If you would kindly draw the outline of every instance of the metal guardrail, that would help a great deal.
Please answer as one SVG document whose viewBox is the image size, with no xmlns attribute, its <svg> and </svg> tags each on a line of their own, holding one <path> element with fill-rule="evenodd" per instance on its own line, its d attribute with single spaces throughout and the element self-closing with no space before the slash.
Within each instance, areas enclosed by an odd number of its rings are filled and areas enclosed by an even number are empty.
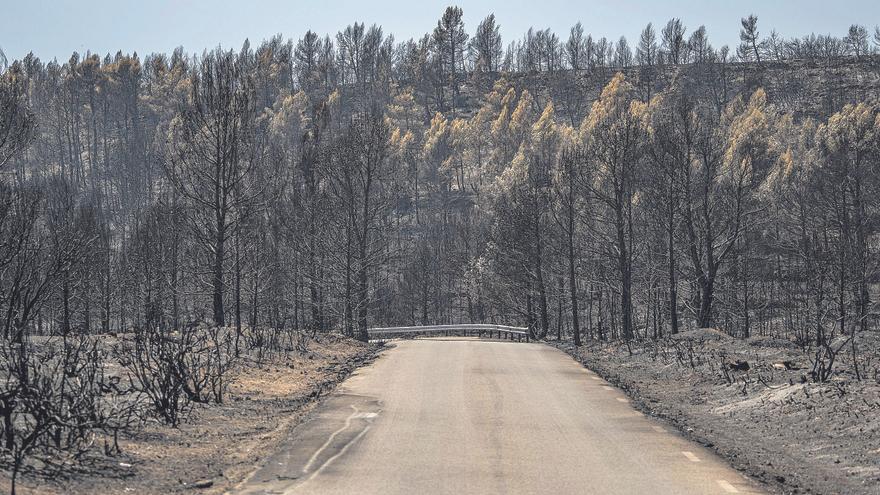
<svg viewBox="0 0 880 495">
<path fill-rule="evenodd" d="M 415 326 L 369 328 L 368 332 L 370 340 L 385 340 L 397 337 L 436 336 L 476 336 L 480 337 L 487 336 L 491 338 L 495 337 L 499 339 L 505 338 L 512 341 L 529 341 L 529 333 L 527 327 L 518 327 L 489 324 L 454 324 L 449 325 Z"/>
</svg>

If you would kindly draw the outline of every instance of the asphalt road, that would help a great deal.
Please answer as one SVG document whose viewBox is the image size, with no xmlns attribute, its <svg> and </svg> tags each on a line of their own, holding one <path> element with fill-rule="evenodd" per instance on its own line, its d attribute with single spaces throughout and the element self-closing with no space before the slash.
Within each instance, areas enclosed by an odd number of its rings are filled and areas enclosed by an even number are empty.
<svg viewBox="0 0 880 495">
<path fill-rule="evenodd" d="M 634 410 L 620 392 L 558 350 L 544 345 L 459 339 L 398 341 L 382 357 L 347 380 L 301 425 L 294 430 L 278 452 L 268 457 L 266 464 L 239 487 L 238 493 L 307 494 L 700 494 L 761 493 L 758 487 L 704 448 L 686 440 L 659 423 Z"/>
</svg>

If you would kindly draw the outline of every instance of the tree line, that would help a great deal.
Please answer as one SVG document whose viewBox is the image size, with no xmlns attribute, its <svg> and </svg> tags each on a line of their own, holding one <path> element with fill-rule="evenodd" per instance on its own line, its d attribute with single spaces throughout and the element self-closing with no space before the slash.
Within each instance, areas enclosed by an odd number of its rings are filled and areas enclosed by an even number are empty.
<svg viewBox="0 0 880 495">
<path fill-rule="evenodd" d="M 755 16 L 742 18 L 740 47 L 714 49 L 703 26 L 690 33 L 674 18 L 658 34 L 648 24 L 633 51 L 626 40 L 595 40 L 577 23 L 564 43 L 549 30 L 533 30 L 504 48 L 493 14 L 469 35 L 460 8 L 450 6 L 424 38 L 397 43 L 379 27 L 355 23 L 331 37 L 308 32 L 296 42 L 278 37 L 234 51 L 219 48 L 190 57 L 180 48 L 170 55 L 75 55 L 62 64 L 29 56 L 6 65 L 2 75 L 3 273 L 4 336 L 124 333 L 144 328 L 172 330 L 200 323 L 236 329 L 265 327 L 344 332 L 364 339 L 371 324 L 494 321 L 528 323 L 538 338 L 554 332 L 599 338 L 658 336 L 684 328 L 717 326 L 737 335 L 780 333 L 813 340 L 871 325 L 877 108 L 872 101 L 840 101 L 824 115 L 804 115 L 773 103 L 762 89 L 766 63 L 790 60 L 873 61 L 880 38 L 855 24 L 843 38 L 811 36 L 783 41 L 774 33 L 761 38 Z M 736 59 L 752 72 L 738 73 Z"/>
</svg>

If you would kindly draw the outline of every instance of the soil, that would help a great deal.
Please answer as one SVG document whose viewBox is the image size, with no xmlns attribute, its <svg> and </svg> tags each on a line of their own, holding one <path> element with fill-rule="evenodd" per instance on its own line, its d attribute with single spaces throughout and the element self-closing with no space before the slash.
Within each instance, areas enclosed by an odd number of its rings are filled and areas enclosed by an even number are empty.
<svg viewBox="0 0 880 495">
<path fill-rule="evenodd" d="M 880 335 L 868 332 L 858 336 L 857 343 L 861 380 L 856 379 L 851 355 L 842 355 L 850 348 L 847 344 L 838 356 L 831 379 L 824 383 L 816 383 L 811 376 L 816 350 L 803 349 L 785 339 L 753 338 L 744 342 L 713 330 L 704 329 L 683 333 L 661 340 L 624 343 L 592 343 L 576 348 L 567 342 L 554 344 L 631 396 L 636 407 L 675 426 L 686 436 L 712 448 L 740 470 L 767 485 L 768 491 L 780 493 L 848 494 L 880 494 Z"/>
<path fill-rule="evenodd" d="M 316 403 L 357 368 L 372 361 L 380 348 L 335 335 L 320 335 L 308 344 L 308 351 L 259 363 L 251 361 L 242 364 L 228 390 L 224 404 L 202 405 L 193 410 L 187 421 L 175 428 L 154 422 L 127 438 L 119 438 L 122 453 L 111 457 L 97 454 L 72 470 L 66 470 L 63 477 L 34 472 L 26 473 L 19 486 L 20 494 L 155 494 L 184 493 L 221 494 L 253 472 L 268 452 L 272 452 L 290 429 L 300 422 Z M 0 487 L 8 487 L 8 476 L 4 472 L 0 476 Z M 101 452 L 100 445 L 92 449 Z"/>
</svg>

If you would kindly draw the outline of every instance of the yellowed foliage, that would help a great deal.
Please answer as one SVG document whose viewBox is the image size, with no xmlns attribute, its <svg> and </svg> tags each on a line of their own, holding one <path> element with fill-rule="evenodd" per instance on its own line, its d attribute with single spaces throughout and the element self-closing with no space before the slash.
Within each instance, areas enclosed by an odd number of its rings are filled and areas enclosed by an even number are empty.
<svg viewBox="0 0 880 495">
<path fill-rule="evenodd" d="M 560 145 L 560 149 L 566 149 L 573 148 L 580 145 L 579 139 L 579 135 L 576 129 L 567 123 L 561 123 L 557 125 L 557 131 L 559 135 Z"/>
<path fill-rule="evenodd" d="M 498 117 L 494 120 L 491 127 L 491 131 L 495 139 L 499 139 L 501 135 L 507 131 L 509 127 L 509 110 L 507 105 L 504 105 L 499 113 Z"/>
<path fill-rule="evenodd" d="M 516 93 L 513 87 L 509 87 L 501 101 L 501 106 L 510 107 L 516 98 Z"/>
<path fill-rule="evenodd" d="M 863 103 L 854 104 L 848 104 L 840 111 L 831 116 L 826 123 L 820 126 L 817 132 L 817 137 L 829 151 L 836 153 L 849 151 L 862 152 L 875 144 L 880 130 L 880 117 L 875 106 Z"/>
<path fill-rule="evenodd" d="M 752 177 L 756 163 L 762 163 L 770 159 L 769 153 L 771 136 L 771 127 L 768 116 L 769 111 L 765 92 L 759 88 L 750 98 L 748 103 L 739 113 L 735 113 L 736 108 L 740 108 L 737 101 L 725 116 L 730 119 L 728 131 L 728 141 L 725 153 L 725 170 L 732 178 L 739 177 Z"/>
<path fill-rule="evenodd" d="M 310 105 L 310 99 L 304 92 L 300 91 L 295 94 L 286 96 L 277 104 L 269 123 L 270 128 L 270 132 L 278 136 L 286 136 L 291 137 L 299 134 L 300 130 L 307 126 L 309 119 L 307 112 Z"/>
<path fill-rule="evenodd" d="M 534 105 L 534 101 L 528 90 L 523 90 L 521 94 L 517 105 L 510 118 L 510 132 L 519 138 L 524 138 L 531 126 L 534 118 L 532 110 Z"/>
<path fill-rule="evenodd" d="M 417 123 L 420 123 L 420 110 L 413 94 L 412 88 L 407 87 L 406 89 L 397 94 L 387 108 L 386 113 L 395 124 L 405 127 L 409 129 L 416 127 Z"/>
<path fill-rule="evenodd" d="M 449 131 L 449 122 L 441 113 L 437 112 L 432 119 L 429 128 L 425 131 L 424 136 L 423 152 L 427 155 L 433 153 L 440 144 L 445 142 L 448 137 Z"/>
<path fill-rule="evenodd" d="M 524 145 L 520 147 L 513 159 L 503 171 L 496 182 L 497 192 L 509 192 L 527 183 L 529 171 L 529 162 L 528 153 Z"/>
<path fill-rule="evenodd" d="M 624 111 L 638 109 L 641 113 L 641 108 L 633 107 L 633 88 L 622 73 L 618 72 L 603 89 L 599 98 L 593 104 L 590 112 L 582 123 L 580 131 L 582 139 L 586 139 L 586 136 L 599 126 L 608 125 L 614 125 L 615 121 L 620 121 Z"/>
<path fill-rule="evenodd" d="M 532 127 L 533 139 L 539 140 L 554 133 L 556 125 L 555 120 L 555 109 L 552 101 L 549 101 L 545 107 L 541 115 Z"/>
<path fill-rule="evenodd" d="M 340 93 L 338 89 L 335 89 L 328 97 L 327 101 L 329 106 L 334 107 L 338 105 L 340 101 L 341 97 Z"/>
<path fill-rule="evenodd" d="M 468 121 L 460 118 L 457 118 L 452 121 L 450 132 L 453 147 L 462 148 L 467 145 L 470 135 L 470 125 Z"/>
</svg>

